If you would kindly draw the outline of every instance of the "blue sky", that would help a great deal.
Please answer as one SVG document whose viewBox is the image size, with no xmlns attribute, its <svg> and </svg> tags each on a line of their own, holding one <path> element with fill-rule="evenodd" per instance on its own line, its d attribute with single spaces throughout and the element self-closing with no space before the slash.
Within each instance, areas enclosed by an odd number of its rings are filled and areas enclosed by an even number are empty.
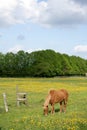
<svg viewBox="0 0 87 130">
<path fill-rule="evenodd" d="M 29 52 L 40 50 L 51 49 L 57 51 L 55 52 L 65 53 L 69 55 L 74 55 L 82 57 L 87 59 L 87 8 L 87 1 L 85 0 L 57 0 L 7 0 L 7 2 L 4 1 L 6 0 L 0 0 L 0 52 L 5 53 L 9 52 L 13 52 L 15 53 L 20 50 L 23 50 Z"/>
</svg>

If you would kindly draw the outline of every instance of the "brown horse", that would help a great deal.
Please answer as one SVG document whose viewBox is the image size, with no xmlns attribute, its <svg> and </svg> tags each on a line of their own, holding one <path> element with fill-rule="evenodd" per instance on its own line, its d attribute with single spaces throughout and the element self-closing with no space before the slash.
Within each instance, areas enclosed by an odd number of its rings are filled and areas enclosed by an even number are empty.
<svg viewBox="0 0 87 130">
<path fill-rule="evenodd" d="M 68 99 L 69 94 L 68 94 L 67 90 L 63 89 L 59 89 L 61 90 L 50 90 L 48 95 L 45 101 L 44 106 L 44 115 L 47 115 L 48 113 L 48 105 L 51 104 L 52 108 L 51 112 L 52 114 L 56 111 L 54 111 L 54 106 L 56 103 L 60 103 L 60 112 L 64 112 L 63 111 L 65 112 L 66 111 L 66 107 Z"/>
</svg>

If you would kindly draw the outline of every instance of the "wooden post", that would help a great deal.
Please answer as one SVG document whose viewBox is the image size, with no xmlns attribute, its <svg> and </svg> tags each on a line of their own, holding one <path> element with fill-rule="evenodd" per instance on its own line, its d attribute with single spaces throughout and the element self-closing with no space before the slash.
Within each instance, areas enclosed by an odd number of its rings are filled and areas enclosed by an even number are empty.
<svg viewBox="0 0 87 130">
<path fill-rule="evenodd" d="M 26 105 L 27 105 L 27 94 L 22 92 L 23 93 L 17 93 L 17 106 L 21 105 L 19 104 L 22 103 Z"/>
<path fill-rule="evenodd" d="M 6 112 L 8 112 L 8 108 L 7 104 L 6 95 L 7 94 L 3 93 L 4 103 Z"/>
<path fill-rule="evenodd" d="M 28 105 L 27 100 L 27 93 L 23 92 L 19 92 L 18 87 L 17 85 L 16 88 L 16 92 L 17 102 L 17 106 L 19 106 L 21 102 L 22 103 L 26 105 Z"/>
</svg>

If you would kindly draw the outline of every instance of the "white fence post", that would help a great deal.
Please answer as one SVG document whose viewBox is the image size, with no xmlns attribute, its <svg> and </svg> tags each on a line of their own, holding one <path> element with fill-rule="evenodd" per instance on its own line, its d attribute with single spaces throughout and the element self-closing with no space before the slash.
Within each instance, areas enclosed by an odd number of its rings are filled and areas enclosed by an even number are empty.
<svg viewBox="0 0 87 130">
<path fill-rule="evenodd" d="M 86 78 L 87 77 L 87 73 L 85 73 Z"/>
<path fill-rule="evenodd" d="M 6 95 L 7 94 L 3 93 L 4 103 L 6 112 L 8 112 L 8 108 L 7 104 Z"/>
</svg>

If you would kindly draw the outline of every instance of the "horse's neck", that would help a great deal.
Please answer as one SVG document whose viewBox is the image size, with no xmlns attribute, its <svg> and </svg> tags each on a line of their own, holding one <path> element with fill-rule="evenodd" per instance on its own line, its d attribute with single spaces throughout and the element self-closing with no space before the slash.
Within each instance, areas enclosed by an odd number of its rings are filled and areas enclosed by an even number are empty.
<svg viewBox="0 0 87 130">
<path fill-rule="evenodd" d="M 52 96 L 48 95 L 44 104 L 44 106 L 48 106 L 49 104 L 49 100 L 50 102 L 51 97 Z"/>
</svg>

